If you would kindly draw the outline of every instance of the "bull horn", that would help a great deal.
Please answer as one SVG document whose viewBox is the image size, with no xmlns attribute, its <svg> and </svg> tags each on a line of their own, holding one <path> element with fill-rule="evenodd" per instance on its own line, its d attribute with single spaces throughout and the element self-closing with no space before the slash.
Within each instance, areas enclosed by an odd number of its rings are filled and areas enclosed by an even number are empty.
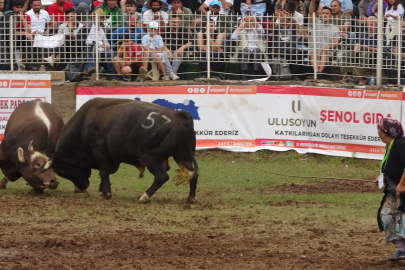
<svg viewBox="0 0 405 270">
<path fill-rule="evenodd" d="M 32 139 L 28 146 L 28 150 L 31 155 L 33 155 L 35 152 L 33 146 L 32 145 L 33 141 Z"/>
<path fill-rule="evenodd" d="M 41 172 L 43 172 L 50 168 L 52 166 L 52 162 L 50 159 L 45 165 L 42 170 Z"/>
</svg>

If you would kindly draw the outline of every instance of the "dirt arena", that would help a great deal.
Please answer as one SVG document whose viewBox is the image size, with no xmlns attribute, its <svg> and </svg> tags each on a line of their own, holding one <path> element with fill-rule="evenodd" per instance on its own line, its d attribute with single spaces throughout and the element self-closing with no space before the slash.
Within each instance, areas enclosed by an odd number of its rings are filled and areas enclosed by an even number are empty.
<svg viewBox="0 0 405 270">
<path fill-rule="evenodd" d="M 112 201 L 103 201 L 80 194 L 73 194 L 70 188 L 55 193 L 47 192 L 44 196 L 36 197 L 12 187 L 0 192 L 0 269 L 174 269 L 404 269 L 405 262 L 390 262 L 385 259 L 396 251 L 394 247 L 385 243 L 383 233 L 379 232 L 375 222 L 362 222 L 358 224 L 344 218 L 327 220 L 327 212 L 332 203 L 315 200 L 299 201 L 288 199 L 280 202 L 266 201 L 261 205 L 249 201 L 249 197 L 258 194 L 263 197 L 274 195 L 324 196 L 340 194 L 355 193 L 377 196 L 380 192 L 371 183 L 344 183 L 337 181 L 318 182 L 310 181 L 305 184 L 290 184 L 262 187 L 247 187 L 239 191 L 243 196 L 227 199 L 222 197 L 228 190 L 198 190 L 199 203 L 189 206 L 184 203 L 187 194 L 183 191 L 179 196 L 176 192 L 159 195 L 148 205 L 138 205 L 134 194 L 125 188 L 119 189 L 124 195 L 116 196 Z M 67 121 L 75 111 L 75 83 L 53 88 L 52 100 Z M 323 217 L 312 214 L 295 222 L 282 217 L 301 212 L 314 211 Z M 279 213 L 277 218 L 265 219 L 262 208 Z M 354 208 L 362 209 L 362 205 L 354 204 Z M 128 200 L 121 199 L 128 192 Z M 161 213 L 169 213 L 162 218 Z M 235 213 L 243 213 L 243 217 Z"/>
</svg>

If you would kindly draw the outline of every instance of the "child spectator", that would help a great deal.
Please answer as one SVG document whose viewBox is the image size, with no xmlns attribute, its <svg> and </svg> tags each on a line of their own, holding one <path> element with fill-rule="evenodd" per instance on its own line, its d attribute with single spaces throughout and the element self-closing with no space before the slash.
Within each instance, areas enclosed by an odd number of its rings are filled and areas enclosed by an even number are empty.
<svg viewBox="0 0 405 270">
<path fill-rule="evenodd" d="M 122 44 L 118 50 L 118 55 L 113 58 L 113 63 L 115 70 L 119 77 L 120 78 L 117 79 L 127 81 L 131 79 L 126 75 L 135 74 L 142 74 L 143 79 L 146 79 L 144 74 L 146 73 L 142 64 L 142 49 L 136 44 L 132 42 L 130 34 L 124 34 L 123 37 Z"/>
<path fill-rule="evenodd" d="M 180 78 L 175 74 L 173 72 L 172 67 L 170 63 L 168 57 L 172 58 L 171 51 L 169 57 L 167 52 L 168 50 L 164 45 L 163 40 L 161 36 L 156 34 L 159 28 L 159 24 L 155 21 L 151 21 L 148 26 L 148 34 L 143 36 L 142 41 L 144 51 L 143 70 L 141 70 L 141 76 L 144 78 L 147 71 L 147 68 L 149 61 L 155 61 L 163 74 L 163 80 L 177 80 Z"/>
</svg>

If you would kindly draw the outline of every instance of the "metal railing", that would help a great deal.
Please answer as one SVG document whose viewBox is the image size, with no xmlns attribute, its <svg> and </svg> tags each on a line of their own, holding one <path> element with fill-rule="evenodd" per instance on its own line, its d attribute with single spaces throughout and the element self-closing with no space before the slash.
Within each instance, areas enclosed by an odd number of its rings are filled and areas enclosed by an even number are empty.
<svg viewBox="0 0 405 270">
<path fill-rule="evenodd" d="M 267 79 L 271 75 L 271 79 L 280 80 L 290 80 L 297 76 L 302 79 L 326 77 L 331 80 L 341 80 L 346 83 L 363 84 L 374 78 L 378 85 L 382 77 L 389 79 L 384 83 L 401 84 L 401 75 L 404 71 L 403 62 L 405 54 L 402 35 L 405 31 L 401 20 L 384 22 L 375 17 L 370 17 L 366 20 L 359 20 L 348 18 L 330 18 L 318 16 L 313 13 L 307 17 L 280 11 L 276 16 L 230 15 L 200 14 L 166 16 L 159 16 L 156 21 L 158 29 L 149 28 L 149 20 L 139 14 L 118 16 L 114 18 L 120 27 L 113 28 L 109 18 L 104 15 L 77 16 L 70 14 L 46 23 L 41 29 L 37 24 L 25 24 L 21 15 L 0 15 L 0 68 L 8 70 L 30 70 L 34 69 L 61 70 L 80 73 L 95 73 L 98 81 L 100 74 L 112 78 L 122 75 L 135 78 L 145 70 L 151 72 L 153 62 L 159 68 L 161 75 L 167 75 L 164 79 L 186 79 L 200 77 L 218 77 L 222 79 Z M 382 36 L 378 35 L 379 23 L 385 32 Z"/>
</svg>

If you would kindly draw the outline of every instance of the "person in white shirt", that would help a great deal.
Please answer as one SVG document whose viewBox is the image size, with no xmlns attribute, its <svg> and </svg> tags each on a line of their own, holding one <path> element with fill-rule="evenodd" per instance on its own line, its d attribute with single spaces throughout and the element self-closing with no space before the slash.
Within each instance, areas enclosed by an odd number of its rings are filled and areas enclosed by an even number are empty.
<svg viewBox="0 0 405 270">
<path fill-rule="evenodd" d="M 215 0 L 206 0 L 199 8 L 199 9 L 204 15 L 208 15 L 206 10 L 208 7 L 211 12 L 211 6 L 213 6 L 215 4 L 211 2 L 220 2 L 220 5 L 221 9 L 219 12 L 219 14 L 223 14 L 228 15 L 229 13 L 230 8 L 233 6 L 234 0 L 219 0 L 221 1 Z"/>
<path fill-rule="evenodd" d="M 153 21 L 158 22 L 163 31 L 167 25 L 168 27 L 168 14 L 162 10 L 165 8 L 166 4 L 160 0 L 151 0 L 146 3 L 146 4 L 149 9 L 150 10 L 145 11 L 143 15 L 143 25 L 144 27 L 148 27 L 149 23 Z"/>
<path fill-rule="evenodd" d="M 115 75 L 115 70 L 112 59 L 113 59 L 113 54 L 110 48 L 110 45 L 107 39 L 106 35 L 102 26 L 104 22 L 105 15 L 102 9 L 97 9 L 92 13 L 94 13 L 94 17 L 93 21 L 96 21 L 95 14 L 99 14 L 98 39 L 96 40 L 96 26 L 94 22 L 91 27 L 91 28 L 85 43 L 88 46 L 94 46 L 91 53 L 89 58 L 89 62 L 87 63 L 86 68 L 87 73 L 94 73 L 96 70 L 94 66 L 94 53 L 96 50 L 96 41 L 98 46 L 98 51 L 100 54 L 100 58 L 107 62 L 106 64 L 106 68 L 108 75 L 106 80 L 112 80 L 115 78 L 114 73 Z"/>
<path fill-rule="evenodd" d="M 47 29 L 46 25 L 50 23 L 51 19 L 48 13 L 48 12 L 42 9 L 41 10 L 42 6 L 41 0 L 33 0 L 31 4 L 31 9 L 26 13 L 29 17 L 30 15 L 31 23 L 31 33 L 34 34 L 38 34 L 49 33 L 49 24 Z"/>
<path fill-rule="evenodd" d="M 286 5 L 286 10 L 291 18 L 292 18 L 292 21 L 291 22 L 296 25 L 296 28 L 294 29 L 298 29 L 298 31 L 297 35 L 300 36 L 301 36 L 304 22 L 304 16 L 300 13 L 296 11 L 296 5 L 295 1 L 288 1 Z M 275 15 L 276 13 L 278 17 L 278 13 L 283 12 L 283 10 L 276 10 Z M 277 17 L 276 24 L 280 24 L 280 19 L 278 18 Z"/>
<path fill-rule="evenodd" d="M 390 41 L 396 39 L 398 34 L 400 31 L 398 27 L 398 20 L 402 19 L 404 15 L 404 9 L 402 5 L 400 0 L 389 0 L 388 5 L 385 12 L 384 19 L 386 22 L 387 20 L 385 35 L 386 33 L 387 42 L 387 46 L 391 45 L 390 44 Z"/>
</svg>

